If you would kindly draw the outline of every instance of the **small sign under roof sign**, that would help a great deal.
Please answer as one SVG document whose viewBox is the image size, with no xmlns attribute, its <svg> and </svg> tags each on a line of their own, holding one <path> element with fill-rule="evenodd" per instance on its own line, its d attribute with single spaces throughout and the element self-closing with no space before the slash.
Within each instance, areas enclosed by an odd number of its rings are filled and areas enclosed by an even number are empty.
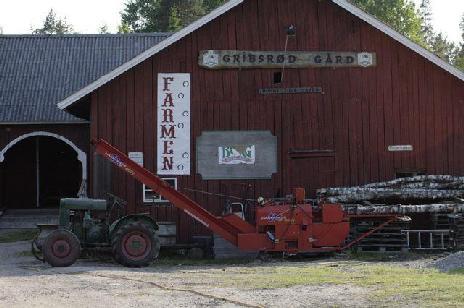
<svg viewBox="0 0 464 308">
<path fill-rule="evenodd" d="M 388 146 L 388 151 L 391 152 L 408 152 L 413 151 L 413 146 L 411 145 L 392 145 Z"/>
</svg>

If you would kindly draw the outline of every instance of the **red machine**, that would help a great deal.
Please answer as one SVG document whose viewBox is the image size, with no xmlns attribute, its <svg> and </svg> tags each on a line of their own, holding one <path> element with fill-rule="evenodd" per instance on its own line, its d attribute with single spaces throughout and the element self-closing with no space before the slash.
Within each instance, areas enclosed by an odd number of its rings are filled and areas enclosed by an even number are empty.
<svg viewBox="0 0 464 308">
<path fill-rule="evenodd" d="M 397 219 L 396 215 L 386 215 L 364 216 L 373 219 L 383 219 L 384 223 L 345 245 L 346 240 L 349 234 L 351 216 L 345 213 L 341 205 L 335 204 L 321 204 L 314 206 L 305 202 L 305 191 L 301 188 L 295 189 L 292 201 L 280 203 L 274 201 L 264 202 L 256 208 L 255 219 L 255 224 L 251 224 L 233 213 L 217 217 L 205 210 L 198 204 L 173 188 L 157 176 L 135 163 L 124 154 L 103 140 L 93 141 L 97 153 L 98 153 L 169 201 L 175 206 L 214 232 L 244 251 L 268 252 L 283 252 L 289 254 L 325 252 L 342 250 L 352 246 L 364 238 Z"/>
</svg>

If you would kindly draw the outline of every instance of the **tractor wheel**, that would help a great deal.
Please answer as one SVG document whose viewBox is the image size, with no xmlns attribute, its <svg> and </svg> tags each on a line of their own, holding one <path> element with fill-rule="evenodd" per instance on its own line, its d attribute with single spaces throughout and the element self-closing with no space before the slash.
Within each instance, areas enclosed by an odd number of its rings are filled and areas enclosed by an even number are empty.
<svg viewBox="0 0 464 308">
<path fill-rule="evenodd" d="M 42 251 L 44 260 L 49 264 L 54 267 L 67 267 L 75 263 L 80 254 L 81 247 L 78 238 L 72 233 L 66 230 L 56 230 L 49 234 L 45 239 L 42 246 Z"/>
<path fill-rule="evenodd" d="M 115 260 L 122 265 L 129 267 L 144 267 L 148 266 L 158 257 L 160 248 L 160 243 L 154 228 L 142 222 L 133 222 L 122 226 L 118 229 L 112 238 L 111 242 L 113 255 Z"/>
</svg>

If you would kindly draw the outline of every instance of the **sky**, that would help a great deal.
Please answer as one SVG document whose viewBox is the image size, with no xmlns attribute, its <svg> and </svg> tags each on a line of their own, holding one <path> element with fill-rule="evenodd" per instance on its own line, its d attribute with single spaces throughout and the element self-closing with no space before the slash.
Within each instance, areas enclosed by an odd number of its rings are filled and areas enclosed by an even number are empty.
<svg viewBox="0 0 464 308">
<path fill-rule="evenodd" d="M 73 25 L 76 32 L 83 33 L 98 33 L 101 26 L 107 25 L 110 32 L 116 32 L 120 21 L 120 13 L 124 7 L 124 0 L 10 0 L 0 0 L 0 25 L 3 29 L 4 34 L 27 34 L 32 32 L 32 30 L 41 26 L 45 17 L 50 9 L 53 8 L 59 17 L 66 17 L 68 23 Z M 448 38 L 456 42 L 460 41 L 461 37 L 459 26 L 462 14 L 464 14 L 464 0 L 431 0 L 431 4 L 433 13 L 433 23 L 436 31 L 445 33 Z M 412 0 L 419 6 L 421 0 Z"/>
<path fill-rule="evenodd" d="M 121 0 L 0 0 L 0 25 L 3 29 L 3 34 L 31 34 L 31 28 L 40 28 L 46 16 L 51 8 L 53 8 L 58 17 L 66 17 L 67 22 L 73 26 L 75 31 L 81 33 L 99 33 L 99 29 L 106 24 L 110 32 L 116 32 L 120 21 L 120 12 L 123 10 L 125 1 Z"/>
<path fill-rule="evenodd" d="M 441 32 L 445 34 L 448 38 L 458 43 L 461 39 L 461 33 L 459 25 L 461 18 L 464 13 L 464 0 L 430 0 L 432 9 L 433 19 L 433 25 L 436 32 Z M 422 0 L 414 0 L 417 6 L 419 6 Z"/>
</svg>

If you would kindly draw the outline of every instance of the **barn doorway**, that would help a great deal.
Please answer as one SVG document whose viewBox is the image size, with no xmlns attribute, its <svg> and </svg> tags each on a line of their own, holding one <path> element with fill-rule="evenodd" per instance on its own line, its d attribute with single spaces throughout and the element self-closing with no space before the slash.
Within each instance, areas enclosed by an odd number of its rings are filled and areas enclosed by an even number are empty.
<svg viewBox="0 0 464 308">
<path fill-rule="evenodd" d="M 55 208 L 59 207 L 59 200 L 64 197 L 76 197 L 80 194 L 85 194 L 86 170 L 86 162 L 85 153 L 81 151 L 72 143 L 64 137 L 49 133 L 37 132 L 16 139 L 0 152 L 0 161 L 3 177 L 1 206 L 7 209 L 39 209 Z"/>
</svg>

